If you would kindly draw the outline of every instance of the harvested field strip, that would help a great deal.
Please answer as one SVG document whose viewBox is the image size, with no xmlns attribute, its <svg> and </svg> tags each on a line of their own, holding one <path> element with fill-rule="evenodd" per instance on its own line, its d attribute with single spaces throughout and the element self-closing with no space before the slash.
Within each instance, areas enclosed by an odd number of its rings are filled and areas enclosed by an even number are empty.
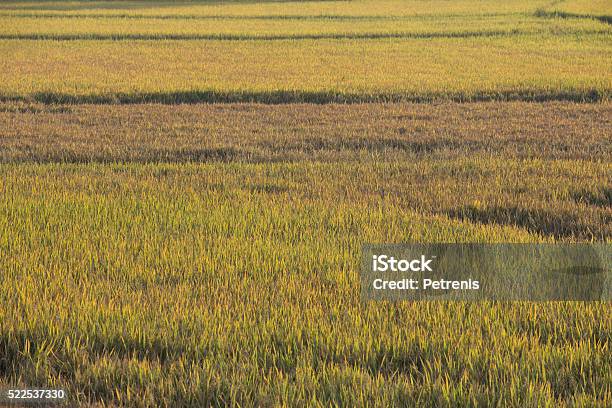
<svg viewBox="0 0 612 408">
<path fill-rule="evenodd" d="M 510 103 L 491 102 L 458 104 L 363 104 L 343 105 L 331 104 L 320 106 L 309 104 L 277 105 L 247 104 L 211 105 L 62 105 L 11 103 L 0 104 L 0 162 L 198 162 L 217 161 L 268 162 L 287 161 L 358 161 L 375 159 L 383 161 L 410 160 L 416 158 L 451 158 L 465 156 L 498 156 L 519 158 L 566 159 L 593 161 L 612 161 L 612 103 L 582 104 L 559 102 L 537 104 L 516 102 Z"/>
</svg>

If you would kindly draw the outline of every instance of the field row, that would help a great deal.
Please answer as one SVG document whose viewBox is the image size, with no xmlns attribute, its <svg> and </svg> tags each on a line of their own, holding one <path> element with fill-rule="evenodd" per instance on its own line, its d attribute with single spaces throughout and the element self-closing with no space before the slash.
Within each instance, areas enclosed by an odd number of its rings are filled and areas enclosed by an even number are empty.
<svg viewBox="0 0 612 408">
<path fill-rule="evenodd" d="M 308 104 L 274 105 L 246 104 L 144 105 L 54 105 L 15 103 L 0 103 L 0 162 L 75 163 L 102 162 L 204 162 L 353 161 L 403 161 L 421 159 L 493 156 L 522 159 L 564 159 L 612 162 L 612 104 L 580 104 L 561 102 L 536 104 L 519 102 L 509 103 L 485 103 L 312 105 Z"/>
<path fill-rule="evenodd" d="M 327 38 L 340 38 L 415 37 L 458 37 L 502 35 L 572 35 L 595 33 L 612 35 L 612 26 L 600 21 L 589 19 L 554 19 L 531 16 L 501 16 L 460 17 L 433 19 L 338 19 L 287 19 L 233 19 L 221 18 L 201 20 L 193 19 L 187 20 L 169 19 L 161 20 L 113 18 L 29 18 L 1 17 L 0 38 L 79 39 L 121 39 L 132 38 L 152 39 L 157 38 L 214 39 Z"/>
<path fill-rule="evenodd" d="M 606 240 L 612 236 L 611 179 L 610 104 L 579 105 L 568 103 L 535 104 L 523 103 L 487 103 L 461 105 L 446 104 L 438 105 L 209 105 L 63 106 L 4 104 L 1 110 L 0 160 L 7 163 L 110 163 L 121 162 L 158 163 L 218 163 L 206 172 L 231 164 L 284 162 L 285 169 L 253 188 L 278 198 L 312 197 L 327 198 L 343 193 L 355 199 L 387 200 L 407 210 L 490 225 L 512 225 L 543 236 L 564 239 Z M 232 188 L 229 179 L 219 186 L 201 186 L 203 190 Z M 173 177 L 179 185 L 188 177 L 180 171 Z M 251 192 L 251 186 L 234 186 Z"/>
<path fill-rule="evenodd" d="M 548 5 L 537 10 L 536 14 L 542 16 L 555 16 L 567 18 L 590 18 L 611 24 L 612 22 L 612 6 L 608 0 L 563 0 L 561 1 L 553 1 Z"/>
<path fill-rule="evenodd" d="M 289 1 L 260 3 L 247 1 L 219 2 L 179 2 L 101 1 L 44 2 L 29 1 L 15 2 L 3 2 L 0 6 L 0 15 L 16 17 L 48 17 L 69 18 L 73 17 L 112 18 L 196 19 L 205 18 L 287 18 L 292 19 L 307 18 L 382 18 L 386 19 L 405 18 L 440 18 L 462 16 L 486 16 L 535 15 L 543 17 L 591 18 L 610 23 L 612 11 L 608 0 L 539 0 L 535 1 L 517 0 L 500 3 L 494 0 L 459 0 L 450 2 L 442 0 L 414 0 L 410 1 L 386 0 L 379 1 L 369 0 L 354 1 L 349 2 L 343 1 Z"/>
<path fill-rule="evenodd" d="M 8 13 L 21 14 L 25 12 L 36 14 L 70 15 L 76 13 L 80 15 L 126 16 L 213 16 L 224 15 L 237 16 L 330 15 L 353 16 L 367 16 L 372 15 L 389 16 L 455 15 L 459 14 L 479 15 L 486 14 L 531 13 L 550 4 L 550 0 L 517 0 L 501 3 L 495 0 L 460 0 L 456 1 L 436 0 L 417 0 L 413 1 L 391 0 L 365 0 L 361 1 L 300 1 L 258 2 L 246 1 L 212 2 L 154 2 L 132 1 L 97 1 L 47 2 L 26 1 L 22 2 L 2 2 L 0 9 Z M 605 8 L 605 3 L 598 6 Z"/>
<path fill-rule="evenodd" d="M 541 100 L 560 99 L 582 101 L 596 101 L 609 98 L 612 87 L 612 52 L 609 34 L 568 36 L 536 36 L 369 40 L 189 41 L 42 41 L 0 40 L 0 98 L 74 103 L 163 102 L 244 102 L 253 101 L 269 103 L 303 102 L 428 101 L 439 99 L 465 100 Z"/>
<path fill-rule="evenodd" d="M 521 212 L 505 214 L 513 223 L 550 222 L 552 226 L 564 225 L 576 233 L 611 226 L 609 209 L 581 199 L 600 190 L 610 179 L 610 164 L 569 161 L 465 159 L 397 163 L 341 164 L 312 163 L 244 164 L 56 165 L 0 164 L 0 352 L 4 356 L 3 381 L 65 387 L 72 401 L 151 405 L 304 404 L 308 401 L 345 405 L 451 405 L 469 404 L 517 406 L 523 405 L 602 404 L 610 403 L 612 323 L 608 305 L 597 303 L 399 303 L 361 303 L 358 268 L 363 242 L 542 242 L 552 237 L 501 223 L 482 224 L 434 212 L 442 206 L 469 209 L 476 217 L 492 215 L 491 205 Z M 581 229 L 571 214 L 590 224 Z"/>
</svg>

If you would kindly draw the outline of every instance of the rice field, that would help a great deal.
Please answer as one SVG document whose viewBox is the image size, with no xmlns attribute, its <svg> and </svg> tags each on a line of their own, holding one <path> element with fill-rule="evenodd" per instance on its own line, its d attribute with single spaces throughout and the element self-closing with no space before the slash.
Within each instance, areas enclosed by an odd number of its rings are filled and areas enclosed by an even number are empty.
<svg viewBox="0 0 612 408">
<path fill-rule="evenodd" d="M 131 407 L 184 406 L 610 406 L 612 402 L 612 313 L 607 302 L 363 302 L 360 297 L 359 263 L 363 243 L 430 242 L 612 242 L 612 36 L 607 18 L 612 12 L 607 1 L 360 1 L 282 2 L 2 2 L 0 8 L 0 386 L 64 388 L 69 406 Z"/>
<path fill-rule="evenodd" d="M 3 78 L 0 100 L 69 103 L 133 103 L 256 102 L 267 103 L 392 102 L 518 100 L 608 101 L 612 84 L 612 30 L 607 22 L 591 18 L 565 18 L 542 15 L 543 6 L 519 1 L 502 7 L 497 2 L 449 1 L 438 7 L 421 2 L 338 2 L 317 2 L 245 3 L 150 6 L 126 3 L 46 3 L 36 6 L 4 4 L 0 10 L 0 74 Z"/>
<path fill-rule="evenodd" d="M 606 303 L 493 304 L 489 303 L 362 303 L 359 298 L 357 267 L 362 241 L 485 242 L 536 242 L 553 240 L 550 234 L 528 233 L 527 228 L 458 220 L 447 215 L 425 215 L 406 193 L 435 194 L 436 188 L 398 192 L 382 202 L 374 180 L 384 173 L 388 188 L 409 186 L 402 175 L 424 173 L 440 188 L 456 188 L 457 181 L 484 186 L 466 194 L 475 199 L 510 187 L 498 177 L 528 177 L 529 190 L 543 189 L 538 195 L 556 194 L 565 187 L 582 190 L 584 183 L 609 179 L 610 168 L 574 163 L 509 162 L 500 159 L 475 163 L 469 160 L 445 161 L 405 167 L 396 165 L 392 174 L 382 165 L 287 164 L 37 165 L 7 165 L 2 168 L 2 229 L 2 324 L 3 378 L 11 383 L 46 384 L 65 388 L 73 401 L 106 405 L 364 405 L 551 405 L 566 404 L 606 405 L 610 398 L 610 311 Z M 556 215 L 572 209 L 569 196 L 549 205 Z M 353 179 L 366 180 L 360 187 L 350 184 Z M 542 187 L 550 179 L 558 180 L 552 187 Z M 577 212 L 584 218 L 586 204 Z"/>
<path fill-rule="evenodd" d="M 555 1 L 545 7 L 538 9 L 537 14 L 541 16 L 546 16 L 566 18 L 586 18 L 601 21 L 609 24 L 612 23 L 612 8 L 607 0 L 596 0 L 592 1 L 582 0 L 572 0 L 570 1 Z"/>
<path fill-rule="evenodd" d="M 239 18 L 226 16 L 203 18 L 153 18 L 85 16 L 60 18 L 48 15 L 27 17 L 3 16 L 3 26 L 0 30 L 0 38 L 33 39 L 221 39 L 231 40 L 276 39 L 361 38 L 462 37 L 561 34 L 569 35 L 592 34 L 612 34 L 612 30 L 606 23 L 592 19 L 545 19 L 535 16 L 508 15 L 490 16 L 452 16 L 443 18 L 449 24 L 441 25 L 440 18 L 422 18 L 371 16 L 300 16 Z"/>
<path fill-rule="evenodd" d="M 544 0 L 535 1 L 529 0 L 519 0 L 500 3 L 494 0 L 462 0 L 451 2 L 444 0 L 420 0 L 410 1 L 384 0 L 378 1 L 370 0 L 354 1 L 349 4 L 344 1 L 280 1 L 258 2 L 236 0 L 223 2 L 213 1 L 196 1 L 192 2 L 172 1 L 71 1 L 44 1 L 12 1 L 3 2 L 0 9 L 11 14 L 76 14 L 118 16 L 130 15 L 143 16 L 214 16 L 219 15 L 242 16 L 250 16 L 321 15 L 362 16 L 374 15 L 379 16 L 416 16 L 461 14 L 465 15 L 511 13 L 527 13 L 533 11 L 538 7 L 545 7 L 551 2 Z M 571 4 L 577 4 L 582 10 L 588 2 L 572 0 Z M 600 0 L 595 9 L 605 9 L 606 3 Z"/>
</svg>

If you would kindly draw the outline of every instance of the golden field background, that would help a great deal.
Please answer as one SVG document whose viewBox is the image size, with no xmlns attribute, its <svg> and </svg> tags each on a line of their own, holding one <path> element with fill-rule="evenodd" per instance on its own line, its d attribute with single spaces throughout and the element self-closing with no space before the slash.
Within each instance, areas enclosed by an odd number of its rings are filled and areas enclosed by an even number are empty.
<svg viewBox="0 0 612 408">
<path fill-rule="evenodd" d="M 0 11 L 0 385 L 65 388 L 71 406 L 609 406 L 612 401 L 612 316 L 608 302 L 559 302 L 362 302 L 358 268 L 364 242 L 612 242 L 612 152 L 611 113 L 612 43 L 609 1 L 366 1 L 305 2 L 2 2 Z"/>
<path fill-rule="evenodd" d="M 583 6 L 586 14 L 560 18 L 560 5 L 547 7 L 547 2 L 463 1 L 430 2 L 414 1 L 375 2 L 369 1 L 343 2 L 186 3 L 102 2 L 22 4 L 4 3 L 0 8 L 0 74 L 4 78 L 0 99 L 66 103 L 151 102 L 173 103 L 214 102 L 313 103 L 455 100 L 552 100 L 597 101 L 609 99 L 612 75 L 611 28 L 606 20 L 607 4 Z"/>
</svg>

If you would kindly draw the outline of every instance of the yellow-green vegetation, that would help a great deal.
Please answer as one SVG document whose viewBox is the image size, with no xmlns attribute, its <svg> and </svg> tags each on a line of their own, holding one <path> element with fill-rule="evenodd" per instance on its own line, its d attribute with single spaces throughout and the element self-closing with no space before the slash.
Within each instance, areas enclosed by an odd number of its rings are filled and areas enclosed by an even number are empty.
<svg viewBox="0 0 612 408">
<path fill-rule="evenodd" d="M 0 285 L 0 346 L 3 357 L 3 379 L 65 387 L 73 400 L 138 405 L 335 404 L 515 405 L 610 404 L 612 318 L 607 304 L 360 303 L 358 269 L 360 246 L 363 242 L 531 242 L 547 239 L 518 228 L 457 221 L 445 216 L 426 215 L 412 208 L 415 197 L 498 195 L 500 201 L 524 189 L 535 198 L 578 188 L 610 176 L 610 166 L 574 162 L 483 160 L 466 159 L 449 161 L 419 161 L 413 164 L 346 164 L 52 165 L 2 165 Z M 383 200 L 381 184 L 391 192 Z"/>
<path fill-rule="evenodd" d="M 254 101 L 268 103 L 307 102 L 346 102 L 458 100 L 558 100 L 595 101 L 608 99 L 612 85 L 612 29 L 604 20 L 553 18 L 542 14 L 546 3 L 473 1 L 411 2 L 326 2 L 216 3 L 172 4 L 124 3 L 6 4 L 0 14 L 0 99 L 52 102 L 237 102 Z"/>
<path fill-rule="evenodd" d="M 62 102 L 118 102 L 157 101 L 166 103 L 206 101 L 210 102 L 253 101 L 276 103 L 301 101 L 305 102 L 454 99 L 458 100 L 485 99 L 552 99 L 597 100 L 608 97 L 612 79 L 612 56 L 609 35 L 597 35 L 586 38 L 549 36 L 452 39 L 357 40 L 205 41 L 26 41 L 0 40 L 0 70 L 3 80 L 0 90 L 4 98 Z"/>
<path fill-rule="evenodd" d="M 185 106 L 84 106 L 4 105 L 0 117 L 3 131 L 0 200 L 0 346 L 2 378 L 7 383 L 48 384 L 66 388 L 72 401 L 84 403 L 166 406 L 310 404 L 376 405 L 606 405 L 610 404 L 612 313 L 605 303 L 361 303 L 358 272 L 361 245 L 366 242 L 494 242 L 611 241 L 612 230 L 609 105 L 487 103 L 470 105 L 427 105 L 273 106 L 249 105 Z"/>
<path fill-rule="evenodd" d="M 612 3 L 608 0 L 566 0 L 564 1 L 555 1 L 537 11 L 537 15 L 567 18 L 584 18 L 601 21 L 612 25 Z"/>
<path fill-rule="evenodd" d="M 276 18 L 230 18 L 226 17 L 206 18 L 168 18 L 164 19 L 101 17 L 92 18 L 84 17 L 1 17 L 3 25 L 0 29 L 0 38 L 31 39 L 234 39 L 276 39 L 363 38 L 459 37 L 535 35 L 555 34 L 560 35 L 591 34 L 595 33 L 612 34 L 612 28 L 607 24 L 593 19 L 545 19 L 534 16 L 512 15 L 493 16 L 451 16 L 442 18 L 445 24 L 441 24 L 441 18 L 385 17 L 366 16 L 358 17 L 308 16 Z"/>
<path fill-rule="evenodd" d="M 261 2 L 2 2 L 0 11 L 0 386 L 64 388 L 70 405 L 167 407 L 186 406 L 612 406 L 612 314 L 609 303 L 553 302 L 365 302 L 360 299 L 359 265 L 363 243 L 428 242 L 612 242 L 612 138 L 610 92 L 612 84 L 612 38 L 605 8 L 591 9 L 587 2 L 515 1 L 363 1 Z"/>
<path fill-rule="evenodd" d="M 400 0 L 322 1 L 229 1 L 168 1 L 164 2 L 140 1 L 87 1 L 57 2 L 53 1 L 33 2 L 29 1 L 15 2 L 2 2 L 0 9 L 11 14 L 65 14 L 123 16 L 149 16 L 153 17 L 166 16 L 291 16 L 299 15 L 382 16 L 416 16 L 462 14 L 476 15 L 510 13 L 529 13 L 552 2 L 548 0 L 517 0 L 502 2 L 495 0 L 416 0 L 408 1 Z"/>
</svg>

